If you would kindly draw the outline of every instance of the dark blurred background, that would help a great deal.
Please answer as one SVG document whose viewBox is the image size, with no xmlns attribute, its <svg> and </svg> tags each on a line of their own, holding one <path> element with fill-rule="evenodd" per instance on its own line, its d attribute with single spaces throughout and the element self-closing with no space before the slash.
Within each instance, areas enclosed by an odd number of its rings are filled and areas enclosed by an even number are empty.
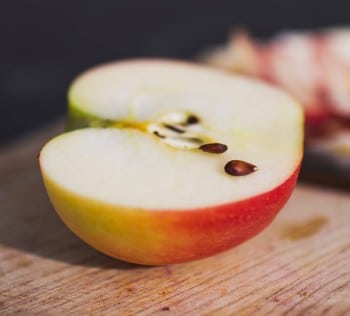
<svg viewBox="0 0 350 316">
<path fill-rule="evenodd" d="M 247 28 L 255 36 L 265 38 L 283 30 L 294 29 L 305 29 L 342 25 L 350 25 L 350 0 L 311 0 L 307 1 L 259 0 L 232 1 L 224 0 L 98 0 L 62 0 L 58 1 L 36 0 L 0 0 L 0 105 L 1 111 L 0 144 L 3 144 L 60 116 L 64 115 L 66 108 L 66 90 L 71 80 L 81 71 L 93 65 L 112 60 L 144 56 L 172 57 L 190 59 L 204 48 L 226 41 L 230 29 L 237 26 Z"/>
</svg>

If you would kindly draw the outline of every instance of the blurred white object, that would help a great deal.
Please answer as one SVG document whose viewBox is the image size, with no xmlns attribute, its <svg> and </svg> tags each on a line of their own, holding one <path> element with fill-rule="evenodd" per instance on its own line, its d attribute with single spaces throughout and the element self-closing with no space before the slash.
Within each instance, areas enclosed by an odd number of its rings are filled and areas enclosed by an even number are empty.
<svg viewBox="0 0 350 316">
<path fill-rule="evenodd" d="M 252 38 L 247 32 L 237 31 L 230 36 L 228 43 L 224 46 L 207 53 L 202 60 L 206 63 L 232 71 L 259 78 L 279 86 L 283 88 L 302 103 L 305 109 L 306 123 L 306 146 L 314 152 L 322 152 L 333 158 L 345 167 L 350 168 L 350 28 L 334 28 L 324 30 L 305 32 L 286 32 L 278 35 L 268 41 L 258 41 Z"/>
</svg>

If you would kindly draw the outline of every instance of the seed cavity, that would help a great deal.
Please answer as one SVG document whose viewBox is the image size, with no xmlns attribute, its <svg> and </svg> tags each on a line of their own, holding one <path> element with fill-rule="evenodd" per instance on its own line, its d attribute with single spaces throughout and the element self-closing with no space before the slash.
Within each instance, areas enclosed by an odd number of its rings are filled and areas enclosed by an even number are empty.
<svg viewBox="0 0 350 316">
<path fill-rule="evenodd" d="M 186 132 L 185 130 L 173 125 L 167 123 L 163 123 L 163 126 L 168 129 L 174 132 L 182 134 Z"/>
<path fill-rule="evenodd" d="M 155 120 L 150 121 L 146 126 L 146 131 L 158 137 L 161 141 L 170 146 L 179 149 L 197 149 L 204 144 L 213 142 L 213 140 L 206 135 L 207 133 L 205 127 L 199 124 L 200 120 L 196 115 L 185 111 L 174 111 L 176 112 L 171 112 L 164 115 Z"/>
<path fill-rule="evenodd" d="M 199 147 L 199 149 L 205 152 L 215 154 L 219 154 L 224 153 L 228 149 L 227 145 L 219 143 L 207 143 L 209 144 L 204 144 Z"/>
<path fill-rule="evenodd" d="M 168 137 L 170 138 L 165 138 L 164 141 L 167 144 L 175 148 L 182 149 L 197 149 L 200 145 L 204 143 L 204 142 L 202 139 L 193 137 L 186 137 L 182 138 L 178 137 L 179 138 L 172 137 Z"/>
<path fill-rule="evenodd" d="M 190 114 L 187 119 L 186 125 L 198 124 L 200 121 L 198 117 L 192 114 Z"/>
<path fill-rule="evenodd" d="M 252 173 L 257 170 L 257 166 L 248 162 L 240 160 L 232 160 L 228 162 L 227 162 L 224 168 L 226 173 L 232 176 L 244 176 Z"/>
<path fill-rule="evenodd" d="M 228 150 L 228 146 L 219 142 L 214 141 L 209 137 L 205 127 L 200 123 L 200 119 L 194 114 L 186 112 L 176 111 L 164 115 L 155 120 L 153 120 L 144 125 L 146 132 L 150 133 L 159 138 L 160 141 L 176 149 L 191 150 L 200 150 L 207 153 L 214 154 L 222 154 Z M 252 173 L 258 169 L 254 164 L 240 160 L 230 160 L 224 167 L 226 173 L 232 176 L 244 176 Z"/>
<path fill-rule="evenodd" d="M 154 133 L 153 134 L 158 137 L 163 139 L 166 138 L 165 136 L 161 134 L 156 130 L 152 132 Z"/>
</svg>

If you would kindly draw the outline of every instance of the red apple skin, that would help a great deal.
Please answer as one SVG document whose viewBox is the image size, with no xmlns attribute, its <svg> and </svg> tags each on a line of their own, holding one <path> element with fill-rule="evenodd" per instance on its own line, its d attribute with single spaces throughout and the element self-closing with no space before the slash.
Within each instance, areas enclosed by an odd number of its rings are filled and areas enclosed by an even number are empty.
<svg viewBox="0 0 350 316">
<path fill-rule="evenodd" d="M 283 183 L 268 192 L 246 199 L 227 204 L 198 209 L 180 210 L 160 210 L 134 209 L 108 204 L 69 192 L 50 179 L 42 168 L 43 179 L 51 201 L 58 214 L 64 222 L 74 233 L 91 246 L 108 255 L 129 262 L 147 265 L 161 265 L 185 262 L 207 257 L 229 249 L 240 244 L 256 235 L 268 226 L 287 201 L 295 186 L 300 167 L 300 161 L 294 171 Z"/>
</svg>

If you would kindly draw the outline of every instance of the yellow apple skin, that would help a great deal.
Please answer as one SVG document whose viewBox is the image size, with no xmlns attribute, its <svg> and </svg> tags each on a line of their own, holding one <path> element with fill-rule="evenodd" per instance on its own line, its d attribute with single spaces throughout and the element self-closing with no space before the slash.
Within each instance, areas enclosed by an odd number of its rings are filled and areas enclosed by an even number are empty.
<svg viewBox="0 0 350 316">
<path fill-rule="evenodd" d="M 268 192 L 246 199 L 226 204 L 197 209 L 179 210 L 156 210 L 128 208 L 109 204 L 69 192 L 49 178 L 45 171 L 41 168 L 44 181 L 50 200 L 58 214 L 64 222 L 74 233 L 91 246 L 108 255 L 129 262 L 148 265 L 160 265 L 184 262 L 207 257 L 229 249 L 253 237 L 265 228 L 274 218 L 289 198 L 294 188 L 300 168 L 300 162 L 293 173 L 281 184 Z"/>
</svg>

